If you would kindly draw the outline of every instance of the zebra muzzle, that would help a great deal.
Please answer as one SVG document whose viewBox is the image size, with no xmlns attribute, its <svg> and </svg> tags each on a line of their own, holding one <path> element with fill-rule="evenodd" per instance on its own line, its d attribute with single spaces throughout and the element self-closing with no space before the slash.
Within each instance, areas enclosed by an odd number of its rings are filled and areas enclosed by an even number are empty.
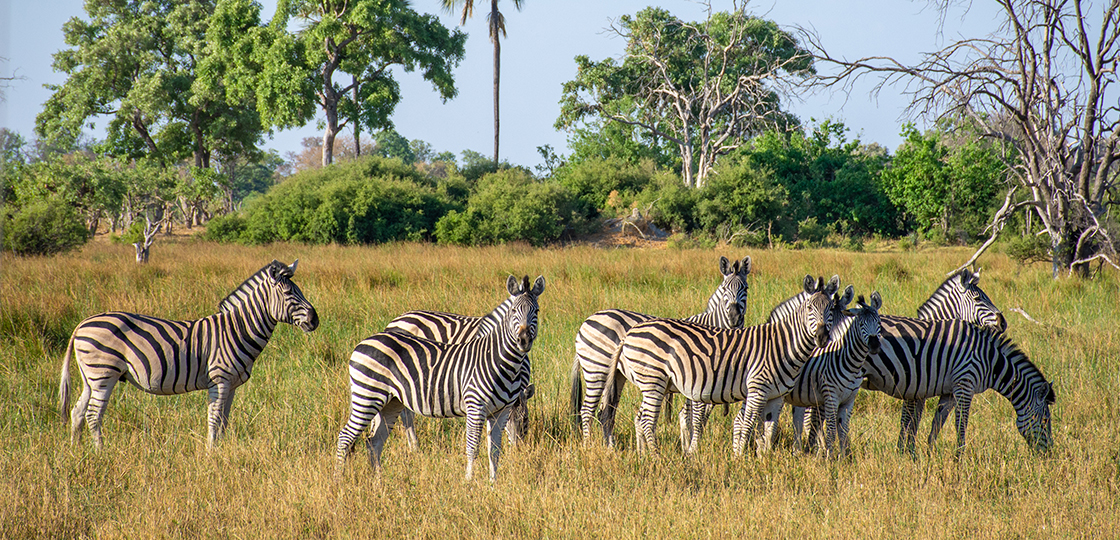
<svg viewBox="0 0 1120 540">
<path fill-rule="evenodd" d="M 867 345 L 868 343 L 869 354 L 874 355 L 879 355 L 881 348 L 880 341 L 878 336 L 869 336 Z"/>
<path fill-rule="evenodd" d="M 829 342 L 829 332 L 827 326 L 822 324 L 818 326 L 815 335 L 817 347 L 825 347 Z"/>
</svg>

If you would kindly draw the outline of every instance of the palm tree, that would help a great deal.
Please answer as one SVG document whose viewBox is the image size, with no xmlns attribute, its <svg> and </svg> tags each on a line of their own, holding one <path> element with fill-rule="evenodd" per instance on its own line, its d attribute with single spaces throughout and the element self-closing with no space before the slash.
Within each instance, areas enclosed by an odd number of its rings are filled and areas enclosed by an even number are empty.
<svg viewBox="0 0 1120 540">
<path fill-rule="evenodd" d="M 499 163 L 499 92 L 500 70 L 500 43 L 498 37 L 500 32 L 502 37 L 507 37 L 503 14 L 498 9 L 498 0 L 491 0 L 491 9 L 488 18 L 489 36 L 494 48 L 493 57 L 493 96 L 494 118 L 494 163 L 496 168 Z M 445 11 L 454 11 L 461 2 L 462 6 L 462 15 L 460 25 L 464 25 L 467 19 L 473 15 L 474 0 L 441 0 Z M 515 7 L 520 12 L 524 0 L 512 0 Z"/>
</svg>

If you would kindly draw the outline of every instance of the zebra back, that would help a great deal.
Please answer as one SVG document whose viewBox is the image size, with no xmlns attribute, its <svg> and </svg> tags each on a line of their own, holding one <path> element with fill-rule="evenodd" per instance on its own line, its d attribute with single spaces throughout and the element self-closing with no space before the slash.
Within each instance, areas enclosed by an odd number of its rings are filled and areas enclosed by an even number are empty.
<svg viewBox="0 0 1120 540">
<path fill-rule="evenodd" d="M 969 269 L 965 268 L 945 280 L 917 310 L 917 318 L 928 320 L 959 319 L 1001 332 L 1006 331 L 1006 321 L 1001 312 L 990 298 L 979 286 L 980 272 L 972 273 Z"/>
</svg>

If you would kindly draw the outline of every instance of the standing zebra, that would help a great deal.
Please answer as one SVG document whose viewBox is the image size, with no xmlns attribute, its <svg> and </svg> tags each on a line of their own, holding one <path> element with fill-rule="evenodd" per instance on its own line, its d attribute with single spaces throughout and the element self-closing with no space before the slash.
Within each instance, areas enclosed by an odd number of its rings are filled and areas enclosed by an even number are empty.
<svg viewBox="0 0 1120 540">
<path fill-rule="evenodd" d="M 585 441 L 591 438 L 591 419 L 597 407 L 603 402 L 599 415 L 605 444 L 613 445 L 613 427 L 615 414 L 624 379 L 614 378 L 614 384 L 607 386 L 606 382 L 616 367 L 615 356 L 624 337 L 631 327 L 656 317 L 626 310 L 608 309 L 591 314 L 581 326 L 575 340 L 575 356 L 571 370 L 571 407 L 574 415 L 578 413 L 581 432 Z M 718 268 L 723 276 L 722 282 L 709 299 L 706 311 L 689 317 L 687 321 L 719 328 L 742 327 L 748 290 L 747 277 L 751 270 L 751 259 L 748 255 L 740 261 L 731 262 L 721 255 Z M 585 383 L 586 394 L 582 391 Z"/>
<path fill-rule="evenodd" d="M 638 451 L 656 450 L 654 428 L 664 395 L 674 391 L 695 402 L 718 404 L 746 401 L 734 422 L 733 450 L 738 456 L 753 433 L 760 412 L 766 402 L 789 391 L 802 367 L 815 347 L 826 345 L 832 324 L 832 298 L 820 291 L 825 287 L 822 277 L 807 301 L 786 321 L 738 329 L 719 329 L 685 321 L 658 319 L 643 322 L 630 329 L 616 354 L 619 371 L 642 391 L 642 401 L 635 422 Z M 613 370 L 609 378 L 617 377 Z M 699 429 L 692 436 L 699 437 Z"/>
<path fill-rule="evenodd" d="M 496 330 L 500 320 L 508 311 L 512 303 L 512 297 L 504 301 L 489 314 L 481 317 L 475 317 L 435 311 L 413 311 L 407 312 L 389 322 L 384 331 L 400 331 L 430 340 L 452 343 L 463 343 Z M 528 428 L 528 415 L 527 402 L 534 394 L 535 388 L 529 380 L 530 372 L 529 365 L 527 361 L 522 374 L 524 390 L 511 408 L 509 419 L 505 430 L 509 437 L 511 446 L 517 443 L 526 435 Z M 414 450 L 418 447 L 418 440 L 415 429 L 415 415 L 410 409 L 403 409 L 399 416 L 399 420 L 406 433 L 410 448 Z"/>
<path fill-rule="evenodd" d="M 1049 405 L 1056 401 L 1055 391 L 1035 365 L 1003 334 L 959 320 L 930 321 L 901 317 L 882 316 L 881 353 L 868 360 L 865 388 L 880 391 L 900 399 L 920 402 L 932 397 L 941 397 L 928 442 L 931 448 L 949 412 L 956 406 L 957 456 L 963 451 L 969 411 L 973 395 L 992 389 L 1009 399 L 1017 413 L 1017 428 L 1033 449 L 1046 450 L 1052 443 Z M 913 441 L 922 410 L 918 408 L 909 425 L 903 423 L 904 433 L 900 435 L 899 445 L 901 450 L 904 436 L 908 440 L 910 454 L 914 454 Z"/>
<path fill-rule="evenodd" d="M 823 412 L 825 427 L 823 445 L 817 445 L 830 454 L 838 437 L 840 452 L 846 454 L 849 448 L 848 421 L 857 394 L 864 377 L 864 364 L 868 357 L 879 353 L 881 295 L 873 291 L 868 305 L 861 294 L 857 301 L 858 307 L 851 310 L 844 309 L 851 299 L 852 289 L 850 285 L 844 298 L 839 302 L 830 342 L 826 347 L 815 350 L 803 368 L 792 390 L 782 399 L 773 400 L 767 404 L 763 414 L 765 424 L 763 437 L 767 444 L 772 443 L 776 424 L 784 402 L 793 406 L 793 427 L 796 444 L 800 446 L 805 407 Z"/>
<path fill-rule="evenodd" d="M 349 419 L 338 435 L 336 458 L 340 472 L 354 440 L 368 429 L 376 416 L 382 418 L 374 427 L 374 434 L 367 442 L 371 466 L 380 471 L 380 455 L 389 432 L 404 407 L 424 416 L 444 418 L 466 417 L 467 479 L 471 478 L 484 423 L 488 428 L 490 443 L 490 480 L 495 480 L 501 445 L 501 433 L 508 419 L 510 407 L 526 389 L 522 374 L 527 365 L 527 356 L 537 335 L 538 298 L 545 288 L 545 279 L 539 276 L 531 287 L 527 276 L 520 282 L 513 276 L 508 276 L 507 289 L 511 297 L 509 309 L 499 321 L 495 330 L 465 343 L 451 344 L 429 340 L 400 332 L 381 332 L 359 342 L 351 356 L 349 366 L 351 389 Z"/>
<path fill-rule="evenodd" d="M 221 302 L 218 314 L 192 321 L 172 321 L 123 312 L 107 312 L 85 319 L 73 332 L 63 360 L 60 384 L 60 410 L 65 411 L 69 403 L 69 368 L 72 355 L 76 359 L 85 386 L 71 413 L 71 437 L 73 442 L 80 440 L 82 424 L 87 423 L 96 447 L 102 447 L 101 423 L 104 411 L 116 383 L 123 378 L 145 392 L 160 395 L 180 394 L 206 388 L 209 396 L 207 445 L 210 449 L 226 428 L 236 387 L 248 381 L 255 360 L 268 342 L 279 322 L 292 324 L 307 332 L 315 330 L 319 323 L 315 309 L 292 280 L 298 261 L 288 266 L 274 260 L 247 279 Z"/>
</svg>

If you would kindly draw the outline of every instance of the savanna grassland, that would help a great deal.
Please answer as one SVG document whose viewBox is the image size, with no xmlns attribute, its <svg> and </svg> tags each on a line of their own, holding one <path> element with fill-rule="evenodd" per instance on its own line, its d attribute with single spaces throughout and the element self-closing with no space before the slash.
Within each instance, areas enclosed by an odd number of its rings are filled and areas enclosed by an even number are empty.
<svg viewBox="0 0 1120 540">
<path fill-rule="evenodd" d="M 1033 455 L 1015 428 L 1013 407 L 994 391 L 976 397 L 964 457 L 956 463 L 952 428 L 926 453 L 930 410 L 921 426 L 918 460 L 895 451 L 900 403 L 881 394 L 860 393 L 853 416 L 852 458 L 835 462 L 793 452 L 787 441 L 766 457 L 732 458 L 729 418 L 716 411 L 698 456 L 685 458 L 676 444 L 676 426 L 659 425 L 660 456 L 636 456 L 632 445 L 636 390 L 628 386 L 618 415 L 619 449 L 579 441 L 567 411 L 574 335 L 583 319 L 600 308 L 619 307 L 675 318 L 699 312 L 718 282 L 717 257 L 754 258 L 746 322 L 759 324 L 776 303 L 797 292 L 804 274 L 838 274 L 860 294 L 881 291 L 885 313 L 911 315 L 951 269 L 971 253 L 966 249 L 925 249 L 913 253 L 720 249 L 700 250 L 494 247 L 466 249 L 404 243 L 379 247 L 238 246 L 160 239 L 147 266 L 135 265 L 131 246 L 94 241 L 78 252 L 51 258 L 0 258 L 0 514 L 0 538 L 401 538 L 818 538 L 1120 538 L 1120 294 L 1115 270 L 1090 281 L 1050 278 L 1047 264 L 1023 268 L 999 254 L 984 255 L 981 285 L 1009 318 L 1009 334 L 1055 384 L 1054 448 L 1048 456 Z M 360 444 L 340 479 L 333 477 L 335 439 L 348 411 L 347 359 L 354 345 L 409 308 L 481 315 L 503 300 L 507 274 L 545 275 L 539 337 L 531 355 L 535 384 L 527 443 L 505 451 L 494 486 L 481 474 L 464 482 L 463 421 L 417 420 L 421 449 L 411 454 L 399 432 L 388 442 L 380 478 L 371 471 Z M 87 434 L 80 445 L 71 445 L 57 399 L 61 358 L 71 331 L 84 317 L 107 310 L 124 310 L 177 319 L 197 319 L 215 312 L 222 297 L 274 257 L 287 263 L 300 258 L 295 280 L 318 309 L 322 325 L 312 334 L 282 324 L 256 364 L 252 379 L 236 393 L 228 436 L 206 452 L 205 393 L 159 398 L 119 384 L 106 413 L 104 450 L 95 453 Z M 1011 309 L 1019 308 L 1039 322 L 1032 323 Z"/>
</svg>

